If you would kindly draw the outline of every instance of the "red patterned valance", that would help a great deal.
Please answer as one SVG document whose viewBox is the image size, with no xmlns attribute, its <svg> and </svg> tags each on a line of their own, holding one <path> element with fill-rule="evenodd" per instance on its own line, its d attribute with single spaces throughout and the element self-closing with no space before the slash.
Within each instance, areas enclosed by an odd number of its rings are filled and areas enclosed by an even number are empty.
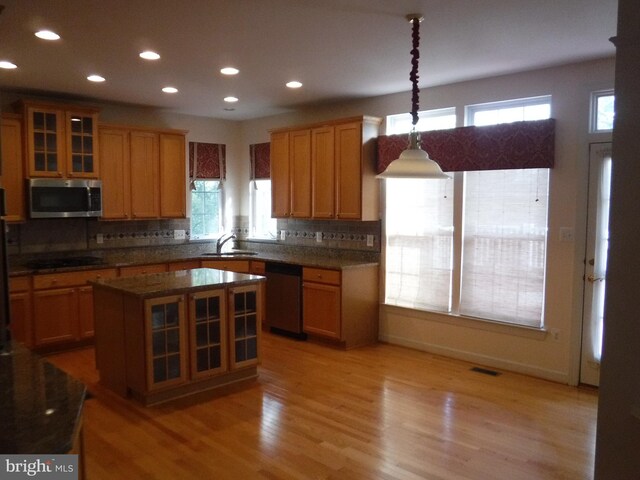
<svg viewBox="0 0 640 480">
<path fill-rule="evenodd" d="M 217 179 L 224 180 L 226 173 L 226 146 L 223 144 L 217 144 L 197 142 L 189 142 L 189 175 L 191 179 Z M 197 161 L 193 161 L 197 158 Z"/>
<path fill-rule="evenodd" d="M 555 138 L 555 119 L 519 122 L 479 127 L 474 126 L 443 130 L 421 132 L 421 147 L 440 165 L 443 171 L 465 171 L 533 168 L 552 168 L 554 164 Z M 377 172 L 380 173 L 407 148 L 408 135 L 400 135 L 382 136 L 378 137 L 378 153 Z"/>
<path fill-rule="evenodd" d="M 251 180 L 260 179 L 270 179 L 270 142 L 265 143 L 255 144 L 250 145 L 251 179 Z"/>
</svg>

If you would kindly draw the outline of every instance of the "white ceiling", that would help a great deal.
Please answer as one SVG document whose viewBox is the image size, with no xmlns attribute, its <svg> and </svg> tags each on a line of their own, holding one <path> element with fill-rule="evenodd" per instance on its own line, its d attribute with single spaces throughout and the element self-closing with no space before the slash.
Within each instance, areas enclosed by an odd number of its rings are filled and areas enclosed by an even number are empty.
<svg viewBox="0 0 640 480">
<path fill-rule="evenodd" d="M 393 93 L 410 90 L 408 75 L 410 67 L 411 28 L 404 15 L 418 12 L 426 17 L 421 27 L 420 87 L 438 85 L 614 55 L 614 48 L 608 39 L 616 33 L 617 0 L 0 0 L 5 9 L 0 16 L 0 60 L 9 60 L 18 65 L 17 70 L 0 70 L 0 89 L 51 93 L 98 100 L 159 107 L 182 113 L 236 120 L 267 116 L 305 105 Z M 42 28 L 54 30 L 63 38 L 57 42 L 45 42 L 32 34 Z M 162 58 L 155 62 L 142 61 L 137 54 L 144 49 L 156 50 Z M 218 70 L 228 64 L 241 69 L 237 77 L 223 77 Z M 289 90 L 283 85 L 292 78 L 304 82 L 303 89 Z M 96 72 L 108 80 L 100 85 L 88 82 L 85 77 Z M 227 111 L 223 96 L 238 96 L 234 111 Z M 164 85 L 176 86 L 180 92 L 171 96 L 160 92 Z"/>
</svg>

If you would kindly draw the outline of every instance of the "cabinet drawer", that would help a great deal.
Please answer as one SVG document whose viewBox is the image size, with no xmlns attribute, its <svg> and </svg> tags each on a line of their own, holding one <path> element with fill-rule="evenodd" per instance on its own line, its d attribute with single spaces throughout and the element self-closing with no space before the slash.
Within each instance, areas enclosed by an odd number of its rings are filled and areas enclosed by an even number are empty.
<svg viewBox="0 0 640 480">
<path fill-rule="evenodd" d="M 9 289 L 10 293 L 25 291 L 28 291 L 30 286 L 29 283 L 29 278 L 27 275 L 22 277 L 11 277 L 9 280 Z"/>
<path fill-rule="evenodd" d="M 33 285 L 35 290 L 76 286 L 81 286 L 92 280 L 114 278 L 117 276 L 117 271 L 114 267 L 113 269 L 107 269 L 80 271 L 73 272 L 57 273 L 38 275 L 34 275 Z"/>
<path fill-rule="evenodd" d="M 130 276 L 143 275 L 155 273 L 162 273 L 167 271 L 167 264 L 151 264 L 153 265 L 148 265 L 125 267 L 120 267 L 120 276 L 126 277 Z"/>
<path fill-rule="evenodd" d="M 249 260 L 207 260 L 202 262 L 202 268 L 210 268 L 241 273 L 249 273 Z"/>
<path fill-rule="evenodd" d="M 341 276 L 340 271 L 336 270 L 330 270 L 313 268 L 309 268 L 305 267 L 303 270 L 303 281 L 315 282 L 336 285 L 340 285 L 341 281 Z"/>
</svg>

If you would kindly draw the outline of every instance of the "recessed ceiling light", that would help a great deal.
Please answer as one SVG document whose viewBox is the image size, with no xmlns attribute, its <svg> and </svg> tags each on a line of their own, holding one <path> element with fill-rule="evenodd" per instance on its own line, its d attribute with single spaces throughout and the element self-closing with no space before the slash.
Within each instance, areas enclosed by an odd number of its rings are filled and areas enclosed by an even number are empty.
<svg viewBox="0 0 640 480">
<path fill-rule="evenodd" d="M 37 32 L 34 35 L 41 39 L 45 40 L 49 40 L 51 41 L 60 39 L 60 36 L 54 32 L 49 30 L 41 30 Z"/>
<path fill-rule="evenodd" d="M 13 62 L 5 61 L 0 61 L 0 68 L 5 69 L 16 69 L 17 67 L 18 66 L 12 63 Z"/>
<path fill-rule="evenodd" d="M 168 86 L 163 88 L 162 87 L 162 91 L 166 93 L 177 93 L 178 91 L 178 89 L 174 87 Z"/>
<path fill-rule="evenodd" d="M 88 76 L 87 79 L 88 80 L 92 82 L 105 82 L 105 78 L 99 75 L 94 74 Z"/>
<path fill-rule="evenodd" d="M 237 68 L 231 67 L 225 67 L 221 69 L 220 72 L 221 73 L 225 75 L 235 75 L 239 73 L 239 71 Z"/>
<path fill-rule="evenodd" d="M 160 55 L 158 53 L 151 51 L 143 51 L 138 55 L 142 58 L 148 60 L 156 60 L 160 59 Z"/>
<path fill-rule="evenodd" d="M 232 103 L 237 102 L 239 99 L 237 97 L 229 96 L 227 97 L 225 97 L 224 100 L 225 102 Z"/>
<path fill-rule="evenodd" d="M 224 108 L 224 111 L 230 111 L 228 112 L 232 111 L 235 111 L 235 108 Z"/>
<path fill-rule="evenodd" d="M 298 81 L 291 81 L 285 84 L 289 88 L 296 89 L 302 87 L 302 83 Z"/>
</svg>

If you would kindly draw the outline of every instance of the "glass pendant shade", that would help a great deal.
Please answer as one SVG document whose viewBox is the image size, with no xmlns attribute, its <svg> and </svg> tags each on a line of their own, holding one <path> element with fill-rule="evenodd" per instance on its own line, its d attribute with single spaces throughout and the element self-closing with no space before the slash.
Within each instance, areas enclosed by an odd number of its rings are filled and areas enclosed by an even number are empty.
<svg viewBox="0 0 640 480">
<path fill-rule="evenodd" d="M 380 179 L 391 178 L 420 178 L 443 179 L 450 178 L 442 170 L 438 163 L 431 159 L 426 152 L 420 148 L 418 140 L 418 134 L 415 130 L 409 134 L 410 138 L 409 145 L 400 155 L 399 158 L 391 162 L 383 172 L 375 177 Z"/>
</svg>

